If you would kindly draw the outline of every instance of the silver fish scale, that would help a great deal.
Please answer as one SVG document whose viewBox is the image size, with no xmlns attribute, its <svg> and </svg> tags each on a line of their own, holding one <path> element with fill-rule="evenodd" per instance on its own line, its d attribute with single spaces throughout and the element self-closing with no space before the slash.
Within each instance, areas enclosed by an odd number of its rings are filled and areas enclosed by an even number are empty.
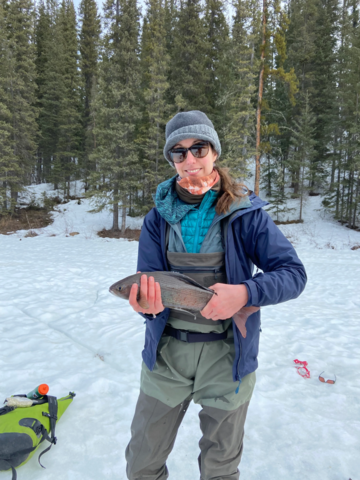
<svg viewBox="0 0 360 480">
<path fill-rule="evenodd" d="M 194 311 L 201 311 L 206 305 L 212 297 L 213 293 L 188 277 L 184 275 L 173 272 L 141 272 L 141 273 L 133 275 L 127 278 L 127 282 L 136 283 L 140 286 L 140 277 L 145 274 L 149 277 L 150 276 L 154 277 L 154 280 L 160 284 L 163 306 L 171 308 L 177 308 Z"/>
</svg>

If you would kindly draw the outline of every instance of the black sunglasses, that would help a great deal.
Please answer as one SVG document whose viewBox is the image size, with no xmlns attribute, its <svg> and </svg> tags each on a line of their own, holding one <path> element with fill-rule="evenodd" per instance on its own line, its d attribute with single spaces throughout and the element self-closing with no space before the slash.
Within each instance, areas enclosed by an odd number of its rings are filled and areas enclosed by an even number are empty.
<svg viewBox="0 0 360 480">
<path fill-rule="evenodd" d="M 192 155 L 196 158 L 204 158 L 208 154 L 210 146 L 210 142 L 198 142 L 189 148 L 181 147 L 177 148 L 173 148 L 169 151 L 169 155 L 171 159 L 174 163 L 182 163 L 187 157 L 188 151 L 191 151 Z"/>
</svg>

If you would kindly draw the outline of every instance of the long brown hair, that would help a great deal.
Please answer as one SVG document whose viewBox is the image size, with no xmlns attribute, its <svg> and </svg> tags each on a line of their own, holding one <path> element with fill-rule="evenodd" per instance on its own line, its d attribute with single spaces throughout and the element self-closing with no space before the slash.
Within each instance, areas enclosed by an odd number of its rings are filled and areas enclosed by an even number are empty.
<svg viewBox="0 0 360 480">
<path fill-rule="evenodd" d="M 250 193 L 249 189 L 245 185 L 241 183 L 237 183 L 235 179 L 230 176 L 228 168 L 222 168 L 214 165 L 214 169 L 218 171 L 221 181 L 221 187 L 220 196 L 217 202 L 216 209 L 216 213 L 221 214 L 226 213 L 230 211 L 230 207 L 234 201 L 238 200 L 239 201 L 244 197 L 248 196 Z"/>
</svg>

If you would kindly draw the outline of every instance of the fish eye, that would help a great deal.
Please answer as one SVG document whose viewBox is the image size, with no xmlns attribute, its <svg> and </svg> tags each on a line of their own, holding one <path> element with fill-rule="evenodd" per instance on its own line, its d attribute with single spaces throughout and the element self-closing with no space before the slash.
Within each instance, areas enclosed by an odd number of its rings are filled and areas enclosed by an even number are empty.
<svg viewBox="0 0 360 480">
<path fill-rule="evenodd" d="M 122 287 L 120 287 L 122 286 L 118 287 L 118 290 L 121 290 Z"/>
</svg>

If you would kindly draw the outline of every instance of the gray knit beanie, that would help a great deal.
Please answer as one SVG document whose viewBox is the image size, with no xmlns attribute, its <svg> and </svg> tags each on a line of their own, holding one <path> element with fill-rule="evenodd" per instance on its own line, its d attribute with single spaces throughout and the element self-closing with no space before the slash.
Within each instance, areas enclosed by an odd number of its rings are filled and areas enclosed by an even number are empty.
<svg viewBox="0 0 360 480">
<path fill-rule="evenodd" d="M 166 159 L 173 167 L 174 165 L 168 153 L 171 148 L 184 139 L 192 138 L 209 141 L 213 146 L 218 155 L 218 159 L 221 154 L 221 145 L 216 131 L 212 123 L 206 115 L 202 112 L 197 110 L 186 112 L 181 112 L 175 115 L 167 124 L 165 133 L 166 143 L 163 152 Z"/>
</svg>

